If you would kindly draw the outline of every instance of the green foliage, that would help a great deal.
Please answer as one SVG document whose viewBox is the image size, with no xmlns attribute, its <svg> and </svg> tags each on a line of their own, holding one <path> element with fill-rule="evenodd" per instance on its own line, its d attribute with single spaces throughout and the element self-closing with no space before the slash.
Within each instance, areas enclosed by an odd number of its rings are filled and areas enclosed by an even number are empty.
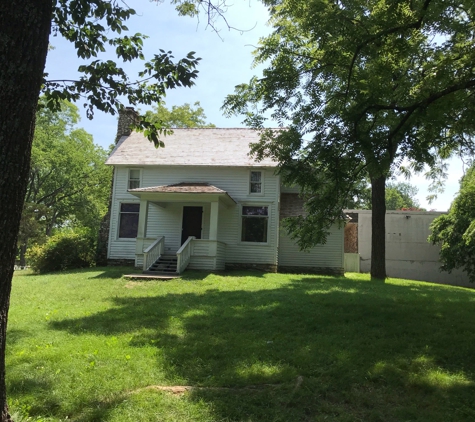
<svg viewBox="0 0 475 422">
<path fill-rule="evenodd" d="M 191 52 L 185 57 L 175 62 L 172 53 L 161 50 L 146 62 L 143 50 L 143 42 L 148 36 L 138 33 L 129 36 L 121 34 L 129 29 L 124 22 L 138 13 L 124 3 L 100 0 L 73 2 L 66 0 L 58 0 L 55 4 L 52 19 L 53 35 L 61 35 L 75 45 L 78 57 L 89 62 L 78 67 L 80 75 L 76 80 L 49 80 L 46 74 L 43 84 L 43 92 L 46 100 L 43 105 L 56 111 L 61 109 L 61 101 L 66 100 L 73 101 L 86 100 L 84 104 L 89 118 L 93 117 L 95 109 L 113 114 L 124 108 L 121 98 L 126 98 L 129 105 L 148 104 L 159 103 L 168 89 L 192 86 L 198 74 L 196 68 L 200 59 L 195 57 L 195 53 Z M 134 79 L 130 77 L 117 61 L 103 60 L 99 57 L 108 47 L 114 49 L 118 60 L 125 62 L 136 60 L 144 61 L 143 68 Z M 158 122 L 154 125 L 150 125 L 143 116 L 139 116 L 136 129 L 141 130 L 158 146 L 160 146 L 159 135 L 167 133 L 167 129 Z M 175 1 L 179 14 L 195 15 L 202 6 L 201 2 Z"/>
<path fill-rule="evenodd" d="M 416 197 L 418 190 L 416 187 L 408 183 L 403 182 L 391 183 L 392 182 L 386 184 L 385 201 L 387 211 L 388 210 L 399 210 L 404 209 L 419 210 L 423 211 L 424 210 L 419 208 L 419 203 Z M 344 208 L 351 209 L 371 209 L 371 187 L 368 182 L 364 181 L 357 185 L 357 195 L 349 200 Z"/>
<path fill-rule="evenodd" d="M 402 182 L 396 183 L 388 183 L 386 186 L 386 210 L 417 209 L 424 211 L 421 209 L 419 209 L 419 203 L 416 197 L 418 190 L 416 187 L 408 183 Z"/>
<path fill-rule="evenodd" d="M 54 228 L 85 226 L 97 233 L 101 219 L 107 210 L 110 189 L 111 169 L 104 164 L 107 154 L 102 148 L 94 144 L 91 136 L 82 129 L 78 129 L 76 125 L 79 120 L 78 107 L 64 100 L 59 111 L 54 112 L 45 107 L 40 108 L 37 114 L 35 133 L 32 150 L 31 163 L 18 243 L 26 246 L 30 241 L 41 242 L 45 241 L 47 235 L 51 234 Z"/>
<path fill-rule="evenodd" d="M 429 238 L 430 243 L 441 245 L 440 258 L 442 263 L 441 269 L 450 273 L 453 270 L 459 268 L 466 272 L 471 282 L 475 282 L 475 166 L 472 166 L 467 173 L 462 179 L 459 193 L 450 208 L 448 214 L 442 215 L 434 220 L 430 228 L 432 232 Z"/>
<path fill-rule="evenodd" d="M 266 65 L 262 77 L 236 87 L 235 94 L 227 96 L 224 106 L 226 113 L 243 115 L 248 126 L 263 130 L 261 141 L 252 149 L 258 157 L 269 156 L 279 162 L 285 184 L 300 186 L 306 199 L 307 217 L 296 219 L 290 224 L 301 247 L 306 248 L 324 239 L 326 229 L 338 219 L 345 204 L 358 193 L 358 185 L 365 177 L 373 182 L 390 178 L 406 159 L 413 171 L 421 171 L 425 164 L 435 168 L 441 157 L 446 159 L 454 150 L 471 151 L 474 146 L 474 125 L 475 104 L 472 100 L 475 84 L 475 51 L 473 2 L 468 0 L 454 2 L 441 0 L 401 2 L 385 0 L 353 0 L 340 2 L 313 0 L 263 0 L 270 10 L 274 32 L 261 40 L 255 54 L 255 65 Z M 267 119 L 272 119 L 289 130 L 264 130 Z M 383 226 L 384 213 L 378 213 L 373 229 Z"/>
<path fill-rule="evenodd" d="M 171 128 L 208 128 L 217 127 L 213 124 L 206 122 L 206 116 L 203 109 L 200 105 L 199 100 L 192 105 L 186 103 L 180 106 L 172 106 L 171 110 L 167 108 L 165 102 L 161 101 L 159 104 L 154 106 L 152 111 L 147 111 L 145 114 L 145 119 L 149 122 L 154 124 L 158 123 Z"/>
<path fill-rule="evenodd" d="M 75 231 L 67 230 L 52 236 L 42 245 L 35 245 L 27 252 L 27 257 L 31 267 L 35 272 L 42 273 L 88 267 L 94 266 L 95 248 L 95 236 L 90 230 L 84 229 L 81 230 L 77 229 Z"/>
</svg>

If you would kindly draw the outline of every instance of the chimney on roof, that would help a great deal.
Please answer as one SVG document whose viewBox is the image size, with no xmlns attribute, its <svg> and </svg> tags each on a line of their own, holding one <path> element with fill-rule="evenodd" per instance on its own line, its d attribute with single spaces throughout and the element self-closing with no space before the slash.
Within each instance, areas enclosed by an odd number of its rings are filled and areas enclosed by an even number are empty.
<svg viewBox="0 0 475 422">
<path fill-rule="evenodd" d="M 122 136 L 126 136 L 130 135 L 132 131 L 131 126 L 138 122 L 138 115 L 133 107 L 126 107 L 118 111 L 119 113 L 117 130 L 117 134 L 115 140 L 115 144 L 117 144 L 119 140 Z"/>
</svg>

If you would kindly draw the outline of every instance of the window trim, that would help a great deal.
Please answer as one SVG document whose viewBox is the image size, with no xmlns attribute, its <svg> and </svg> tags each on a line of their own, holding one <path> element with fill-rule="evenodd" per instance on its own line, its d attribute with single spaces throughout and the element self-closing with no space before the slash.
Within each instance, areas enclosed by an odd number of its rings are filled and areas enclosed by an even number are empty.
<svg viewBox="0 0 475 422">
<path fill-rule="evenodd" d="M 273 204 L 267 203 L 263 203 L 259 202 L 257 203 L 244 203 L 240 204 L 240 211 L 239 218 L 240 222 L 239 225 L 239 243 L 247 245 L 257 245 L 266 246 L 270 245 L 269 236 L 270 238 L 270 233 L 271 205 Z M 267 216 L 247 216 L 253 218 L 267 218 L 267 238 L 265 242 L 257 242 L 242 240 L 243 224 L 243 217 L 245 217 L 243 214 L 243 207 L 266 207 L 268 211 Z"/>
<path fill-rule="evenodd" d="M 121 208 L 122 204 L 137 205 L 139 206 L 139 210 L 137 214 L 138 219 L 137 224 L 139 223 L 140 215 L 140 202 L 122 201 L 120 202 L 119 203 L 118 211 L 117 228 L 117 233 L 116 240 L 120 241 L 131 242 L 135 242 L 137 238 L 137 235 L 136 236 L 132 238 L 124 237 L 120 237 L 120 226 L 122 213 Z M 136 214 L 130 212 L 126 214 Z M 138 226 L 137 228 L 137 233 L 138 235 Z"/>
<path fill-rule="evenodd" d="M 264 182 L 264 172 L 263 170 L 259 170 L 251 169 L 250 171 L 249 169 L 248 187 L 248 191 L 249 195 L 254 196 L 264 196 L 265 187 Z M 252 177 L 252 173 L 260 173 L 261 177 L 260 184 L 261 182 L 261 191 L 259 192 L 251 192 L 251 187 L 252 183 L 257 183 L 251 181 Z"/>
<path fill-rule="evenodd" d="M 139 171 L 139 176 L 138 180 L 139 184 L 138 188 L 142 187 L 142 169 L 140 168 L 128 168 L 127 175 L 127 191 L 131 189 L 136 189 L 130 187 L 131 177 L 130 178 L 131 171 Z M 138 179 L 134 179 L 132 180 L 136 180 Z"/>
</svg>

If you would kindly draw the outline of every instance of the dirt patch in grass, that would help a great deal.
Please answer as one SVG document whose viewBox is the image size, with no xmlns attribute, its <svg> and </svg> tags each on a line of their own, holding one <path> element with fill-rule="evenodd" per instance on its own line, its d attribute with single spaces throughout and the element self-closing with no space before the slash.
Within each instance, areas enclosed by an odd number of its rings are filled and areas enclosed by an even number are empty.
<svg viewBox="0 0 475 422">
<path fill-rule="evenodd" d="M 276 383 L 274 384 L 267 384 L 251 385 L 240 387 L 207 387 L 185 386 L 170 386 L 152 385 L 141 388 L 133 391 L 133 393 L 141 392 L 147 390 L 163 391 L 171 393 L 175 395 L 180 395 L 192 391 L 230 391 L 235 392 L 253 390 L 253 391 L 258 390 L 270 388 L 277 388 L 289 385 L 286 383 Z M 296 380 L 294 388 L 292 394 L 301 386 L 303 381 L 303 377 L 299 376 Z"/>
</svg>

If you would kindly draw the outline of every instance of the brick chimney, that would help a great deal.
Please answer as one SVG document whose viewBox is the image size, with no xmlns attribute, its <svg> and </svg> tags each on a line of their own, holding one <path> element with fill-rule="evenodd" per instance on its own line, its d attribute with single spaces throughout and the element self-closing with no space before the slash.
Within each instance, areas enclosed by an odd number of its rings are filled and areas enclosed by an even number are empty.
<svg viewBox="0 0 475 422">
<path fill-rule="evenodd" d="M 119 114 L 117 130 L 117 134 L 115 140 L 115 145 L 122 136 L 126 136 L 130 135 L 132 131 L 131 126 L 138 122 L 138 115 L 133 107 L 126 107 L 123 109 L 119 110 Z"/>
</svg>

